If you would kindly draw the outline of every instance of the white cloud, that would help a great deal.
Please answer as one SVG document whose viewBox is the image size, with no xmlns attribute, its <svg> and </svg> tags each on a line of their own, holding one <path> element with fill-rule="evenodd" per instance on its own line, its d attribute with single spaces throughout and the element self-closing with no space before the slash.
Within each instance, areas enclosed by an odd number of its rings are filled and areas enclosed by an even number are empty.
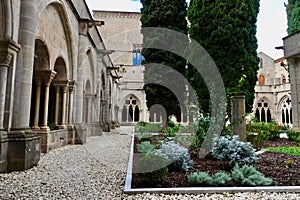
<svg viewBox="0 0 300 200">
<path fill-rule="evenodd" d="M 287 18 L 286 11 L 283 3 L 288 1 L 286 0 L 278 0 L 274 1 L 266 0 L 261 0 L 260 7 L 260 12 L 258 16 L 257 28 L 258 48 L 258 52 L 262 51 L 275 59 L 279 58 L 283 56 L 283 50 L 276 50 L 275 47 L 284 45 L 283 44 L 282 38 L 288 35 L 286 31 L 287 27 Z"/>
<path fill-rule="evenodd" d="M 86 1 L 88 5 L 91 10 L 100 10 L 119 11 L 134 11 L 139 12 L 141 7 L 142 7 L 140 1 L 125 0 L 86 0 Z"/>
</svg>

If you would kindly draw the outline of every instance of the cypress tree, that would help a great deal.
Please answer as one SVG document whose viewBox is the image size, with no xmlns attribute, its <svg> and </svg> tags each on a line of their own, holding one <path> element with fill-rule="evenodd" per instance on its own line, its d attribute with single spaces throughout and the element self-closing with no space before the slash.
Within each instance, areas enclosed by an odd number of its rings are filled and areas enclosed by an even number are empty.
<svg viewBox="0 0 300 200">
<path fill-rule="evenodd" d="M 217 66 L 222 76 L 227 94 L 239 90 L 245 93 L 246 97 L 246 108 L 247 112 L 251 111 L 254 97 L 254 87 L 257 79 L 256 74 L 258 67 L 256 29 L 256 23 L 259 10 L 259 0 L 238 0 L 234 1 L 228 0 L 192 0 L 188 12 L 188 18 L 190 22 L 189 35 L 194 39 L 210 54 Z M 200 104 L 205 112 L 209 112 L 209 95 L 200 75 L 195 73 L 189 66 L 189 71 L 190 81 L 196 90 L 199 97 Z"/>
<path fill-rule="evenodd" d="M 182 33 L 187 35 L 187 23 L 186 19 L 187 11 L 187 5 L 185 0 L 141 0 L 143 7 L 141 10 L 141 19 L 142 27 L 158 27 L 171 29 Z M 147 103 L 148 108 L 155 104 L 159 104 L 163 106 L 166 110 L 168 116 L 174 113 L 179 119 L 180 115 L 180 111 L 179 102 L 175 96 L 172 91 L 163 86 L 156 84 L 147 84 L 144 88 L 146 93 Z M 185 71 L 186 61 L 182 58 L 170 52 L 165 51 L 157 49 L 150 49 L 144 48 L 143 53 L 144 59 L 143 64 L 158 63 L 168 66 L 174 69 L 184 75 Z M 179 90 L 184 90 L 184 85 L 176 83 L 176 80 L 172 80 L 172 77 L 168 77 L 168 74 L 160 74 L 160 72 L 154 71 L 154 72 L 145 65 L 145 80 L 149 75 L 153 80 L 153 76 L 157 76 L 157 78 L 168 78 L 168 80 L 172 81 L 176 84 L 182 88 Z M 151 38 L 151 40 L 157 40 L 157 38 Z M 169 44 L 171 49 L 173 44 L 172 44 Z M 144 45 L 145 43 L 145 37 L 144 39 Z M 164 42 L 163 40 L 158 42 Z M 142 33 L 143 35 L 143 28 Z"/>
<path fill-rule="evenodd" d="M 288 34 L 291 34 L 296 31 L 300 29 L 300 0 L 289 0 L 288 3 L 288 5 L 286 5 L 287 14 L 288 18 Z"/>
</svg>

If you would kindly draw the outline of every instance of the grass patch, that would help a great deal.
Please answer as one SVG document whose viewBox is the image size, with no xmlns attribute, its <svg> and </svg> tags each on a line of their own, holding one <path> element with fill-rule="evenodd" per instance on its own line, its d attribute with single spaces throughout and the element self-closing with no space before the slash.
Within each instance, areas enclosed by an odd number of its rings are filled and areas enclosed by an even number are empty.
<svg viewBox="0 0 300 200">
<path fill-rule="evenodd" d="M 137 133 L 158 133 L 162 130 L 163 126 L 163 124 L 161 123 L 143 122 L 140 122 L 136 125 L 135 129 Z M 195 133 L 196 131 L 194 126 L 192 125 L 184 125 L 186 126 L 180 125 L 179 128 L 178 132 L 181 133 Z"/>
<path fill-rule="evenodd" d="M 269 151 L 278 152 L 289 155 L 294 156 L 300 157 L 300 147 L 296 146 L 292 146 L 288 147 L 271 147 L 267 148 Z"/>
</svg>

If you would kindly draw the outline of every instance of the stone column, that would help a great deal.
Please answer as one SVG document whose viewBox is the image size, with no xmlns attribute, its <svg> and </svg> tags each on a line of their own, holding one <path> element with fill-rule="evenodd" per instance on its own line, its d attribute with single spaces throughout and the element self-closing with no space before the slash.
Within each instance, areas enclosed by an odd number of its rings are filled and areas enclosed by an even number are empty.
<svg viewBox="0 0 300 200">
<path fill-rule="evenodd" d="M 136 106 L 133 106 L 133 117 L 132 122 L 135 122 L 135 112 Z"/>
<path fill-rule="evenodd" d="M 62 104 L 62 120 L 61 125 L 65 126 L 64 125 L 66 124 L 66 108 L 67 104 L 66 106 L 67 98 L 67 93 L 68 87 L 67 85 L 63 87 L 63 91 Z"/>
<path fill-rule="evenodd" d="M 18 60 L 16 71 L 14 97 L 13 115 L 12 124 L 12 130 L 20 130 L 25 129 L 29 130 L 30 113 L 31 101 L 32 81 L 33 73 L 34 57 L 35 43 L 35 37 L 38 19 L 38 14 L 39 12 L 38 7 L 40 4 L 38 0 L 31 0 L 26 1 L 22 0 L 21 3 L 20 26 L 19 29 L 19 37 L 18 41 L 22 47 L 19 55 Z"/>
<path fill-rule="evenodd" d="M 68 124 L 71 124 L 69 125 L 73 124 L 74 120 L 73 122 L 73 111 L 74 107 L 73 109 L 74 105 L 74 95 L 75 81 L 71 81 L 69 84 L 69 115 Z"/>
<path fill-rule="evenodd" d="M 55 86 L 56 91 L 56 95 L 55 110 L 55 125 L 58 125 L 59 121 L 58 123 L 59 111 L 60 107 L 59 103 L 60 97 L 60 86 L 58 85 Z"/>
<path fill-rule="evenodd" d="M 48 116 L 49 94 L 50 85 L 56 74 L 56 72 L 52 71 L 48 70 L 50 71 L 43 71 L 44 75 L 45 92 L 44 103 L 44 112 L 42 125 L 41 129 L 45 131 L 50 131 L 50 130 L 47 124 L 48 120 Z"/>
<path fill-rule="evenodd" d="M 7 82 L 8 68 L 10 64 L 12 57 L 12 55 L 10 54 L 5 55 L 7 56 L 0 57 L 0 59 L 2 59 L 4 60 L 0 60 L 0 131 L 4 129 L 4 119 L 5 103 Z"/>
<path fill-rule="evenodd" d="M 41 87 L 42 81 L 40 77 L 35 79 L 36 85 L 36 101 L 35 110 L 34 123 L 32 128 L 38 130 L 39 128 L 39 117 L 40 105 L 41 91 Z"/>
<path fill-rule="evenodd" d="M 300 63 L 299 59 L 295 58 L 291 58 L 289 59 L 288 60 L 290 73 L 291 93 L 291 102 L 293 110 L 292 118 L 293 120 L 293 130 L 298 131 L 300 131 L 300 103 L 299 105 L 300 99 Z"/>
<path fill-rule="evenodd" d="M 144 110 L 142 109 L 139 110 L 139 114 L 140 118 L 139 121 L 145 121 L 145 119 L 144 114 L 143 116 Z"/>
<path fill-rule="evenodd" d="M 126 114 L 127 112 L 126 121 L 128 124 L 129 120 L 129 106 L 126 105 Z"/>
<path fill-rule="evenodd" d="M 88 109 L 83 112 L 85 112 L 86 122 L 86 123 L 90 123 L 91 121 L 91 111 L 92 113 L 91 106 L 91 102 L 92 104 L 91 100 L 91 96 L 89 93 L 88 96 L 87 94 L 85 98 L 86 100 L 86 104 L 85 108 L 86 108 Z"/>
<path fill-rule="evenodd" d="M 232 131 L 233 135 L 237 135 L 239 136 L 239 140 L 244 141 L 245 141 L 248 139 L 246 138 L 247 134 L 246 130 L 245 113 L 245 97 L 244 93 L 233 93 L 231 97 L 231 107 L 232 105 L 231 111 L 231 115 Z"/>
</svg>

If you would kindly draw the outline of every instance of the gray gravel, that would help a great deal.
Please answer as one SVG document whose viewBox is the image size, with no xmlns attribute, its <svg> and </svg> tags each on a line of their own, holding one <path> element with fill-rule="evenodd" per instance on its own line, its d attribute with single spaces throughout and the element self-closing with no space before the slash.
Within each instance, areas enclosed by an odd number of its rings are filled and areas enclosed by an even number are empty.
<svg viewBox="0 0 300 200">
<path fill-rule="evenodd" d="M 132 129 L 132 127 L 123 127 L 112 131 L 111 133 L 104 133 L 99 137 L 91 137 L 87 139 L 87 143 L 83 145 L 79 145 L 67 146 L 50 152 L 42 156 L 38 166 L 23 172 L 15 172 L 7 174 L 0 174 L 0 199 L 97 199 L 103 199 L 107 200 L 112 199 L 169 199 L 209 199 L 213 200 L 218 199 L 232 199 L 236 200 L 253 199 L 262 200 L 260 199 L 277 200 L 300 200 L 300 195 L 293 193 L 267 193 L 263 192 L 257 193 L 239 193 L 231 194 L 227 193 L 221 194 L 198 194 L 192 195 L 178 194 L 174 195 L 168 194 L 151 194 L 147 193 L 132 195 L 123 194 L 123 190 L 127 165 Z"/>
</svg>

